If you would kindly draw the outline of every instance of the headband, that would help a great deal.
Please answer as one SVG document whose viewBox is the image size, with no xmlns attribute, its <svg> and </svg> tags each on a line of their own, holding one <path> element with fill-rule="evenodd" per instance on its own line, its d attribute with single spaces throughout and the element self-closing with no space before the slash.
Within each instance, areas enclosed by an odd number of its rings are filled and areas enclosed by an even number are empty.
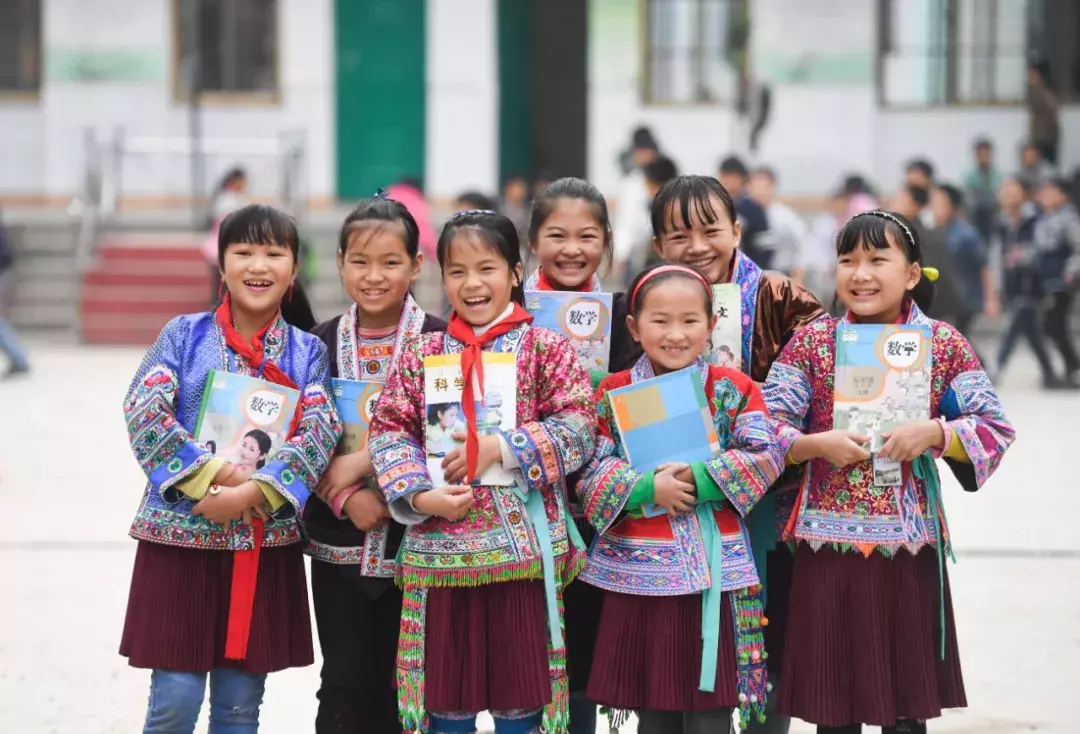
<svg viewBox="0 0 1080 734">
<path fill-rule="evenodd" d="M 496 216 L 497 212 L 493 210 L 479 209 L 472 209 L 470 210 L 464 210 L 456 213 L 451 217 L 452 221 L 468 215 L 485 215 Z"/>
<path fill-rule="evenodd" d="M 901 229 L 914 249 L 915 243 L 913 235 L 910 229 L 904 222 L 894 215 L 886 211 L 880 210 L 872 210 L 854 215 L 851 219 L 853 219 L 864 216 L 872 216 L 884 219 L 895 224 Z M 932 282 L 936 281 L 941 276 L 937 268 L 925 267 L 919 262 L 920 272 Z"/>
<path fill-rule="evenodd" d="M 655 276 L 667 273 L 672 273 L 676 272 L 689 275 L 698 280 L 705 288 L 707 293 L 711 294 L 711 287 L 703 276 L 695 270 L 686 266 L 669 264 L 658 267 L 650 271 L 642 277 L 633 290 L 630 297 L 630 309 L 633 313 L 638 293 L 642 287 Z"/>
</svg>

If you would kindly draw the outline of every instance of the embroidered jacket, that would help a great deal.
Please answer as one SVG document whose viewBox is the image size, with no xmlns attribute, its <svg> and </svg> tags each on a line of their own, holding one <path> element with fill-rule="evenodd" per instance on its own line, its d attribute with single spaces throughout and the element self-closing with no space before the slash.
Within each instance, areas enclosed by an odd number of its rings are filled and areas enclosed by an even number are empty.
<svg viewBox="0 0 1080 734">
<path fill-rule="evenodd" d="M 814 549 L 828 543 L 844 549 L 854 547 L 867 555 L 876 549 L 889 555 L 906 546 L 913 554 L 926 544 L 937 545 L 939 521 L 947 544 L 943 508 L 930 501 L 927 480 L 916 475 L 909 463 L 904 465 L 902 487 L 877 487 L 872 484 L 872 462 L 866 461 L 836 469 L 826 459 L 811 460 L 799 493 L 796 506 L 784 532 L 785 539 L 809 543 Z M 932 333 L 931 417 L 944 419 L 947 459 L 966 490 L 975 491 L 992 475 L 1015 435 L 992 385 L 967 341 L 953 326 L 928 318 L 912 303 L 906 323 L 930 325 Z M 829 431 L 833 426 L 833 388 L 837 318 L 829 317 L 807 326 L 795 336 L 775 362 L 763 392 L 772 416 L 779 422 L 785 456 L 794 440 L 805 434 Z M 930 482 L 937 486 L 937 468 Z"/>
<path fill-rule="evenodd" d="M 338 519 L 327 504 L 317 499 L 306 506 L 303 519 L 304 529 L 308 539 L 306 553 L 315 559 L 330 563 L 359 565 L 362 576 L 392 578 L 396 570 L 395 559 L 405 528 L 394 520 L 367 533 L 356 528 L 348 518 Z M 358 360 L 358 308 L 354 305 L 344 314 L 316 326 L 311 332 L 326 344 L 331 354 L 330 377 L 357 380 L 364 379 L 365 371 Z M 422 311 L 411 296 L 407 296 L 398 325 L 392 360 L 396 360 L 407 337 L 446 329 L 445 321 Z"/>
<path fill-rule="evenodd" d="M 124 401 L 124 412 L 133 453 L 149 479 L 129 534 L 138 539 L 169 545 L 218 550 L 241 550 L 253 547 L 250 526 L 237 522 L 226 527 L 190 513 L 196 503 L 181 491 L 181 484 L 214 458 L 212 452 L 192 438 L 209 370 L 226 370 L 253 376 L 258 374 L 228 347 L 212 312 L 174 317 L 146 353 Z M 326 347 L 316 338 L 286 324 L 280 315 L 264 336 L 265 358 L 274 362 L 300 386 L 302 414 L 296 432 L 252 478 L 274 488 L 287 501 L 265 525 L 265 546 L 288 545 L 301 540 L 297 517 L 325 469 L 343 430 L 326 388 L 329 373 Z"/>
<path fill-rule="evenodd" d="M 407 343 L 380 399 L 379 411 L 371 425 L 369 449 L 393 518 L 408 526 L 399 556 L 400 574 L 405 586 L 466 586 L 512 579 L 542 579 L 541 547 L 529 520 L 526 505 L 510 487 L 474 487 L 474 502 L 467 515 L 458 521 L 426 516 L 412 509 L 410 496 L 433 487 L 426 465 L 424 375 L 423 357 L 463 352 L 462 343 L 443 332 L 433 332 Z M 526 494 L 539 493 L 548 522 L 553 557 L 562 582 L 567 582 L 582 559 L 581 551 L 571 550 L 566 523 L 565 476 L 583 466 L 594 449 L 595 418 L 587 377 L 567 339 L 547 329 L 520 326 L 484 345 L 485 351 L 515 353 L 517 377 L 517 429 L 503 434 L 519 468 L 513 471 Z"/>
<path fill-rule="evenodd" d="M 757 386 L 749 377 L 730 369 L 698 363 L 723 453 L 703 463 L 705 472 L 726 499 L 722 510 L 718 502 L 712 512 L 723 546 L 721 579 L 711 579 L 699 514 L 693 513 L 647 518 L 625 513 L 632 489 L 642 476 L 631 468 L 611 412 L 607 392 L 654 376 L 649 358 L 643 356 L 632 370 L 613 374 L 604 380 L 594 400 L 599 415 L 597 449 L 582 476 L 581 489 L 587 519 L 598 531 L 580 579 L 607 590 L 628 594 L 672 596 L 699 592 L 717 585 L 724 591 L 753 586 L 759 583 L 743 519 L 783 470 L 783 452 Z"/>
</svg>

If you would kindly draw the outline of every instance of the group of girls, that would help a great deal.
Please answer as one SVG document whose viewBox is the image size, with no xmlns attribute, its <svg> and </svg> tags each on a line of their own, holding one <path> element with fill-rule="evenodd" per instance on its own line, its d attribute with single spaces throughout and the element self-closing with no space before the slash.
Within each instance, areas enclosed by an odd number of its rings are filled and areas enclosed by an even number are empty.
<svg viewBox="0 0 1080 734">
<path fill-rule="evenodd" d="M 193 732 L 209 680 L 211 733 L 256 732 L 266 673 L 314 662 L 303 557 L 310 554 L 315 613 L 323 659 L 316 732 L 474 732 L 478 712 L 491 712 L 498 732 L 595 733 L 598 704 L 618 723 L 634 711 L 641 734 L 727 731 L 732 718 L 758 732 L 785 732 L 791 716 L 817 723 L 819 732 L 858 732 L 863 724 L 916 733 L 945 708 L 965 705 L 944 557 L 949 541 L 934 458 L 944 458 L 966 489 L 975 490 L 993 473 L 1014 436 L 992 387 L 964 337 L 922 313 L 933 287 L 923 270 L 918 232 L 897 215 L 875 210 L 849 220 L 837 240 L 837 298 L 848 309 L 842 320 L 829 317 L 811 295 L 781 275 L 762 271 L 739 251 L 740 228 L 729 193 L 713 178 L 685 175 L 664 185 L 651 206 L 655 251 L 662 260 L 612 299 L 611 374 L 588 374 L 566 337 L 531 325 L 524 290 L 600 291 L 600 269 L 613 250 L 606 203 L 594 186 L 575 178 L 555 181 L 534 201 L 527 245 L 539 267 L 526 274 L 514 224 L 491 211 L 459 212 L 443 228 L 435 253 L 450 311 L 448 322 L 421 311 L 409 292 L 423 265 L 417 225 L 403 205 L 380 195 L 354 209 L 341 229 L 337 263 L 352 305 L 346 313 L 318 326 L 294 284 L 299 264 L 297 231 L 288 216 L 256 204 L 229 215 L 220 227 L 217 257 L 226 292 L 215 312 L 178 317 L 167 325 L 139 368 L 124 404 L 132 447 L 149 480 L 131 534 L 139 541 L 121 650 L 132 666 L 153 671 L 144 732 Z M 864 437 L 832 429 L 835 331 L 843 322 L 924 324 L 932 327 L 932 420 L 908 424 L 890 434 L 880 453 L 904 463 L 902 487 L 876 488 Z M 666 464 L 644 475 L 631 468 L 606 395 L 611 390 L 689 367 L 699 371 L 722 451 L 708 461 Z M 231 466 L 192 436 L 210 369 L 238 372 L 296 388 L 302 395 L 286 443 L 254 468 Z M 425 357 L 460 355 L 466 443 L 441 459 L 447 485 L 434 486 L 426 465 Z M 342 429 L 329 386 L 331 376 L 384 383 L 364 450 L 335 456 Z M 512 354 L 518 382 L 514 430 L 480 434 L 472 402 L 485 394 L 484 352 Z M 712 286 L 731 283 L 740 290 L 741 371 L 705 362 L 714 323 Z M 514 487 L 485 486 L 474 480 L 496 464 L 514 474 Z M 646 517 L 649 503 L 667 514 Z"/>
</svg>

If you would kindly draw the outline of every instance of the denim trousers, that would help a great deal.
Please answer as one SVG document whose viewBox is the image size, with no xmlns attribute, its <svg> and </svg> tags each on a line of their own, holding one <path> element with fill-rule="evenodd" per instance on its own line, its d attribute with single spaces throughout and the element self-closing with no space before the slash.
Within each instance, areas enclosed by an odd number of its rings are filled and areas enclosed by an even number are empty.
<svg viewBox="0 0 1080 734">
<path fill-rule="evenodd" d="M 193 734 L 205 695 L 207 679 L 209 675 L 210 693 L 209 734 L 253 734 L 258 731 L 259 715 L 266 678 L 266 674 L 249 674 L 226 668 L 218 668 L 208 674 L 157 670 L 152 670 L 149 702 L 143 732 L 147 734 Z"/>
</svg>

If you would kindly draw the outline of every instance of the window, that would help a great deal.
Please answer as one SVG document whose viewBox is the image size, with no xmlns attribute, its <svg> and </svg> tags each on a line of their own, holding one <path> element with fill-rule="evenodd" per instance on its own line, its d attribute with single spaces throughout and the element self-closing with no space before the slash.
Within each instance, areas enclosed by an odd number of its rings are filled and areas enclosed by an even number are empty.
<svg viewBox="0 0 1080 734">
<path fill-rule="evenodd" d="M 881 99 L 885 105 L 912 106 L 967 104 L 1018 104 L 1024 101 L 1026 93 L 1026 72 L 1032 0 L 879 0 L 880 39 L 879 80 Z"/>
<path fill-rule="evenodd" d="M 276 99 L 278 88 L 277 61 L 278 23 L 277 0 L 174 0 L 173 5 L 178 33 L 178 56 L 175 67 L 175 90 L 177 99 L 186 99 L 193 88 L 207 96 L 263 98 L 268 101 Z"/>
<path fill-rule="evenodd" d="M 1080 3 L 1075 0 L 1034 0 L 1032 4 L 1031 23 L 1029 30 L 1030 59 L 1045 63 L 1049 73 L 1050 80 L 1063 102 L 1080 102 Z"/>
<path fill-rule="evenodd" d="M 646 52 L 643 95 L 645 102 L 651 104 L 716 104 L 733 102 L 739 99 L 744 74 L 749 26 L 747 0 L 645 0 Z"/>
<path fill-rule="evenodd" d="M 0 93 L 38 93 L 41 81 L 41 0 L 2 0 L 0 4 Z"/>
</svg>

